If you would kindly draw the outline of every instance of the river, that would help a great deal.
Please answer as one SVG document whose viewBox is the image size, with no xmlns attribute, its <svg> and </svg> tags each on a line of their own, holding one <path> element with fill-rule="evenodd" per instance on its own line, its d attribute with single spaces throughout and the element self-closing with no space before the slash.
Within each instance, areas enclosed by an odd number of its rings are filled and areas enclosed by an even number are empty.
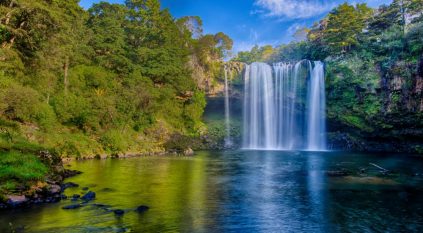
<svg viewBox="0 0 423 233">
<path fill-rule="evenodd" d="M 69 164 L 67 168 L 81 170 L 83 174 L 70 178 L 65 182 L 76 182 L 80 187 L 66 189 L 65 195 L 85 194 L 84 186 L 97 193 L 96 199 L 75 210 L 65 210 L 61 207 L 74 203 L 69 199 L 58 203 L 35 206 L 25 209 L 0 212 L 0 232 L 9 232 L 11 228 L 31 232 L 215 232 L 423 232 L 423 160 L 405 155 L 370 154 L 339 152 L 224 151 L 226 152 L 203 151 L 192 157 L 145 157 L 122 159 L 76 161 Z M 133 210 L 140 205 L 150 206 L 149 210 L 140 214 Z M 386 176 L 370 162 L 391 171 Z M 126 212 L 121 218 L 113 213 L 114 209 L 121 209 Z M 94 203 L 107 205 L 99 207 Z"/>
</svg>

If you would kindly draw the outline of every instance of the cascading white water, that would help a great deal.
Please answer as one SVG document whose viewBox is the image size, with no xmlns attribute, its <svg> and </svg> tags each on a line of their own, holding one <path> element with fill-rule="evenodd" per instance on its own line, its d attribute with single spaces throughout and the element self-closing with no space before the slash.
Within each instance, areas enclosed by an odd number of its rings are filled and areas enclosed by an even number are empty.
<svg viewBox="0 0 423 233">
<path fill-rule="evenodd" d="M 275 136 L 276 128 L 274 127 L 276 122 L 274 105 L 274 88 L 272 76 L 272 70 L 269 65 L 262 63 L 254 63 L 246 67 L 245 83 L 244 116 L 244 142 L 248 147 L 250 149 L 258 149 L 273 148 L 277 146 Z"/>
<path fill-rule="evenodd" d="M 313 70 L 310 61 L 305 60 L 295 64 L 287 63 L 277 63 L 272 66 L 264 63 L 253 63 L 246 67 L 244 80 L 243 145 L 244 149 L 273 150 L 297 150 L 301 149 L 318 150 L 325 150 L 325 100 L 323 63 L 317 61 Z M 317 89 L 317 93 L 311 92 Z"/>
<path fill-rule="evenodd" d="M 230 128 L 230 109 L 229 94 L 228 75 L 228 71 L 226 67 L 225 67 L 224 71 L 225 85 L 225 99 L 224 103 L 225 107 L 225 126 L 226 130 L 225 145 L 226 147 L 230 147 L 232 144 Z"/>
<path fill-rule="evenodd" d="M 307 134 L 308 138 L 307 143 L 307 150 L 326 150 L 326 139 L 325 135 L 326 131 L 326 113 L 325 115 L 326 107 L 325 93 L 324 72 L 324 66 L 322 62 L 316 60 L 315 66 L 312 72 L 309 88 L 308 97 L 308 130 Z"/>
</svg>

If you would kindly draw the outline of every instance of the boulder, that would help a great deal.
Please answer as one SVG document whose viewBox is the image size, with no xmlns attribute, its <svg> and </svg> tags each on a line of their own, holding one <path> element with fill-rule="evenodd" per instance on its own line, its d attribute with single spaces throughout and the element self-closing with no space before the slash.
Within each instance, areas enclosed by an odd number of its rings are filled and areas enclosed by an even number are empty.
<svg viewBox="0 0 423 233">
<path fill-rule="evenodd" d="M 8 195 L 10 196 L 6 196 L 7 200 L 7 204 L 12 207 L 15 207 L 20 206 L 26 203 L 28 200 L 25 195 Z"/>
<path fill-rule="evenodd" d="M 49 190 L 50 193 L 53 194 L 57 194 L 61 192 L 62 188 L 58 185 L 50 185 Z"/>
</svg>

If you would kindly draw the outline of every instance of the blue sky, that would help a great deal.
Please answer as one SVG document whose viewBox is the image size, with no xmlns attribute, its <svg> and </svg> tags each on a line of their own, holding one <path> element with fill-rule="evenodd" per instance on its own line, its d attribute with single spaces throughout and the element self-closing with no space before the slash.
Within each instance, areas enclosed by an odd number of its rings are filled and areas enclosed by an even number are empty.
<svg viewBox="0 0 423 233">
<path fill-rule="evenodd" d="M 274 45 L 291 42 L 293 33 L 298 28 L 306 26 L 311 26 L 314 22 L 318 21 L 335 6 L 346 1 L 344 0 L 161 0 L 162 8 L 169 8 L 173 16 L 177 18 L 184 16 L 199 16 L 203 19 L 205 33 L 216 33 L 221 31 L 229 35 L 234 41 L 234 52 L 248 50 L 256 44 L 261 45 L 269 44 Z M 369 6 L 376 7 L 382 4 L 389 4 L 393 0 L 347 0 L 351 3 L 366 2 Z M 100 2 L 100 0 L 81 0 L 79 4 L 85 8 L 89 8 L 94 2 Z M 125 0 L 103 0 L 112 3 L 123 3 Z"/>
</svg>

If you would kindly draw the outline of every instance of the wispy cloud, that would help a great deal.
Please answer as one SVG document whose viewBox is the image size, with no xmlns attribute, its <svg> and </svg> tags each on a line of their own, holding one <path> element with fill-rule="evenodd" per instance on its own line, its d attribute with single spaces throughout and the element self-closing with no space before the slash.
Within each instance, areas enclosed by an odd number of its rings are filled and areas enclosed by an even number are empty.
<svg viewBox="0 0 423 233">
<path fill-rule="evenodd" d="M 254 5 L 260 8 L 254 11 L 255 14 L 259 14 L 264 13 L 265 16 L 269 17 L 273 17 L 281 19 L 305 19 L 321 15 L 328 12 L 336 5 L 333 1 L 321 0 L 255 0 Z"/>
</svg>

